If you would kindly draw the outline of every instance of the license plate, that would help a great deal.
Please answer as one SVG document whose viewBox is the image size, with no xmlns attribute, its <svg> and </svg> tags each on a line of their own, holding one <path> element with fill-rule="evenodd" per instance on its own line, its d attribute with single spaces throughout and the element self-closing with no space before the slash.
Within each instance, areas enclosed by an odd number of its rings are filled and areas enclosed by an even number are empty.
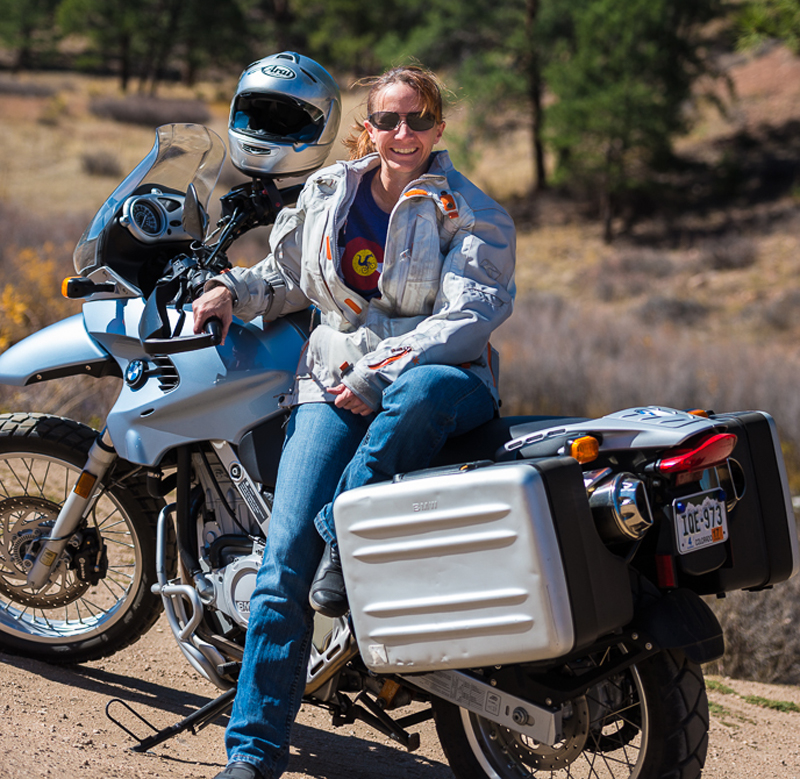
<svg viewBox="0 0 800 779">
<path fill-rule="evenodd" d="M 673 513 L 675 520 L 675 530 L 679 554 L 686 554 L 724 542 L 728 537 L 727 513 L 724 501 L 719 499 L 720 495 L 718 489 L 687 496 L 673 501 Z"/>
</svg>

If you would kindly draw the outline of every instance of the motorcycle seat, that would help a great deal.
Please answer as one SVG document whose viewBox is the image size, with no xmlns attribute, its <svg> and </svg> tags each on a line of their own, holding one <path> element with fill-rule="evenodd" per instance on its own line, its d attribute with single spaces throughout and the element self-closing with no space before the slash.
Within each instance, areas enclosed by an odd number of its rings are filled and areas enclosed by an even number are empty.
<svg viewBox="0 0 800 779">
<path fill-rule="evenodd" d="M 486 460 L 497 461 L 516 459 L 517 453 L 507 453 L 502 447 L 513 439 L 552 427 L 585 420 L 585 418 L 558 416 L 510 416 L 495 418 L 466 434 L 449 438 L 443 448 L 429 466 L 433 468 Z M 274 486 L 284 432 L 285 417 L 280 415 L 259 425 L 245 435 L 238 447 L 240 460 L 251 475 L 263 484 Z M 563 441 L 554 438 L 551 450 L 542 451 L 540 446 L 537 451 L 537 456 L 555 456 Z"/>
<path fill-rule="evenodd" d="M 503 449 L 504 445 L 513 439 L 553 427 L 587 420 L 587 418 L 559 416 L 510 416 L 495 418 L 466 434 L 449 438 L 431 465 L 436 467 L 480 460 L 493 460 L 498 461 L 514 459 L 515 455 L 507 452 Z M 540 456 L 548 455 L 555 456 L 563 441 L 554 440 L 552 452 L 541 452 Z"/>
</svg>

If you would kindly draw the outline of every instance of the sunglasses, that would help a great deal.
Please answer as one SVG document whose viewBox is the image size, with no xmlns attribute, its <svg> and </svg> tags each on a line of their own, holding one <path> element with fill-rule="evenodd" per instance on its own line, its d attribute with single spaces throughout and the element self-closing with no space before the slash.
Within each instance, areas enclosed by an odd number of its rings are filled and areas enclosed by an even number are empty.
<svg viewBox="0 0 800 779">
<path fill-rule="evenodd" d="M 433 115 L 417 112 L 402 114 L 390 111 L 377 111 L 368 116 L 368 121 L 377 129 L 383 131 L 389 131 L 397 129 L 400 125 L 401 121 L 404 121 L 410 130 L 417 132 L 423 132 L 431 129 L 438 123 Z"/>
</svg>

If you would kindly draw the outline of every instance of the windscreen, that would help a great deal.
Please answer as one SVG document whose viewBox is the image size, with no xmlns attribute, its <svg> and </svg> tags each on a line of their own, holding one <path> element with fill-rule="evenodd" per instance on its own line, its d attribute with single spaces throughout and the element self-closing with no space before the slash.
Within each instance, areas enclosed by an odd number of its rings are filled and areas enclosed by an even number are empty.
<svg viewBox="0 0 800 779">
<path fill-rule="evenodd" d="M 157 128 L 154 145 L 147 155 L 113 192 L 99 210 L 83 234 L 73 254 L 74 268 L 79 273 L 90 270 L 102 263 L 102 238 L 106 229 L 118 214 L 121 204 L 135 192 L 145 186 L 184 193 L 188 190 L 190 184 L 194 184 L 199 202 L 205 209 L 218 179 L 226 154 L 224 142 L 217 134 L 202 125 L 194 124 L 170 124 Z"/>
</svg>

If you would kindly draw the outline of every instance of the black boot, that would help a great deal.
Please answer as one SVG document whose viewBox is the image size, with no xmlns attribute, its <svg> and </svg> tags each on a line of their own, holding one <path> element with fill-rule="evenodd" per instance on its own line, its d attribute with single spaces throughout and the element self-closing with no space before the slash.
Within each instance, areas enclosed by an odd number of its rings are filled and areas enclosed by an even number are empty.
<svg viewBox="0 0 800 779">
<path fill-rule="evenodd" d="M 348 610 L 348 606 L 341 563 L 337 545 L 327 544 L 310 589 L 309 600 L 312 608 L 327 617 L 342 617 Z"/>
<path fill-rule="evenodd" d="M 228 764 L 225 769 L 216 776 L 215 779 L 263 779 L 261 772 L 252 764 L 240 761 L 235 761 Z"/>
</svg>

